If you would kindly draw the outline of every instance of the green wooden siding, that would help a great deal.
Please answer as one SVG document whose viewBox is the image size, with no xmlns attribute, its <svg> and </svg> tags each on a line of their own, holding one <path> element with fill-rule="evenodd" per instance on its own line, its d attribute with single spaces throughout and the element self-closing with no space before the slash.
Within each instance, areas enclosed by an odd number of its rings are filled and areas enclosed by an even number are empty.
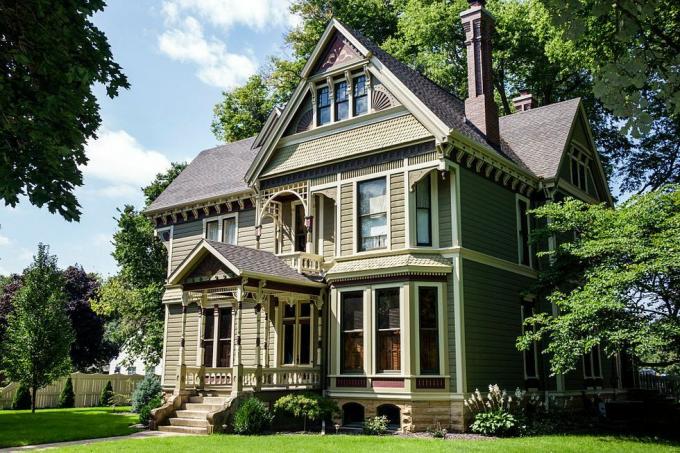
<svg viewBox="0 0 680 453">
<path fill-rule="evenodd" d="M 524 385 L 523 356 L 515 347 L 516 338 L 521 334 L 521 291 L 526 289 L 531 283 L 531 279 L 509 272 L 468 260 L 463 260 L 463 282 L 467 391 L 473 391 L 477 388 L 484 390 L 490 384 L 498 384 L 503 388 L 513 390 Z"/>
<path fill-rule="evenodd" d="M 353 220 L 355 215 L 354 209 L 353 190 L 353 184 L 343 184 L 341 187 L 341 192 L 340 196 L 341 202 L 341 212 L 340 217 L 341 223 L 340 227 L 341 233 L 341 250 L 340 248 L 341 255 L 351 255 L 353 252 L 354 228 L 354 224 Z"/>
<path fill-rule="evenodd" d="M 405 212 L 405 198 L 404 173 L 391 174 L 390 181 L 390 216 L 391 238 L 391 249 L 401 249 L 405 247 L 406 240 L 405 237 L 405 224 L 407 220 Z"/>
<path fill-rule="evenodd" d="M 447 293 L 444 299 L 444 303 L 446 304 L 447 318 L 447 334 L 448 360 L 450 380 L 450 390 L 455 392 L 456 386 L 456 322 L 454 296 L 454 290 L 453 273 L 449 273 L 447 276 Z"/>
<path fill-rule="evenodd" d="M 468 170 L 461 169 L 461 214 L 462 246 L 477 251 L 516 263 L 518 259 L 515 197 L 514 193 L 491 180 L 487 179 Z"/>
<path fill-rule="evenodd" d="M 438 181 L 438 197 L 437 204 L 433 204 L 433 209 L 438 209 L 439 223 L 439 243 L 440 247 L 451 247 L 453 244 L 453 235 L 451 209 L 451 195 L 450 178 L 442 179 L 436 176 L 434 180 Z"/>
</svg>

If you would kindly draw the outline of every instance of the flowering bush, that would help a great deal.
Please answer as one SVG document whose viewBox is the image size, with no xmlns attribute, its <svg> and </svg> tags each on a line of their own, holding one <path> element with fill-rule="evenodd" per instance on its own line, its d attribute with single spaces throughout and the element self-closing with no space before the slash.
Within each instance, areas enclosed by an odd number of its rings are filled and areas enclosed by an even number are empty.
<svg viewBox="0 0 680 453">
<path fill-rule="evenodd" d="M 377 416 L 366 419 L 363 426 L 363 433 L 371 435 L 381 435 L 387 432 L 388 426 L 388 418 L 384 415 L 380 416 Z"/>
<path fill-rule="evenodd" d="M 478 389 L 464 402 L 465 407 L 473 414 L 474 421 L 470 427 L 473 432 L 485 435 L 505 436 L 522 434 L 526 429 L 525 423 L 527 409 L 541 404 L 537 395 L 531 395 L 528 399 L 526 391 L 517 388 L 514 395 L 509 395 L 497 385 L 489 385 L 489 391 L 484 398 Z"/>
</svg>

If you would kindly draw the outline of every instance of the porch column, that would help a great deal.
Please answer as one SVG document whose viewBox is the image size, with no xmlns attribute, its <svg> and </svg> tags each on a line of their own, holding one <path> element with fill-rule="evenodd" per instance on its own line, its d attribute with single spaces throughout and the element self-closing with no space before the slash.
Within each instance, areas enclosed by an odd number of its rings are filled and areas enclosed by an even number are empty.
<svg viewBox="0 0 680 453">
<path fill-rule="evenodd" d="M 199 378 L 198 387 L 203 388 L 204 380 L 205 372 L 204 374 L 205 362 L 204 364 L 205 350 L 204 337 L 206 324 L 205 319 L 206 309 L 204 308 L 206 304 L 207 298 L 205 291 L 204 290 L 200 307 L 199 326 L 198 334 L 199 336 L 199 347 L 197 360 L 196 364 L 200 367 L 199 372 Z"/>
<path fill-rule="evenodd" d="M 235 306 L 236 310 L 236 316 L 234 317 L 236 337 L 235 351 L 234 364 L 232 368 L 233 370 L 232 395 L 237 395 L 242 392 L 243 384 L 242 380 L 243 374 L 243 369 L 241 357 L 241 337 L 242 315 L 242 305 L 244 297 L 244 292 L 241 286 L 236 292 Z"/>
<path fill-rule="evenodd" d="M 267 303 L 265 310 L 264 323 L 265 328 L 264 351 L 264 367 L 269 369 L 269 351 L 270 327 L 269 322 L 270 316 L 270 312 L 272 309 L 271 299 L 269 297 L 266 303 Z"/>
<path fill-rule="evenodd" d="M 217 350 L 218 352 L 219 332 L 219 319 L 220 313 L 218 304 L 214 304 L 213 309 L 213 345 L 211 362 L 210 366 L 214 368 L 218 366 L 218 357 Z"/>
<path fill-rule="evenodd" d="M 259 390 L 261 386 L 262 373 L 261 354 L 261 314 L 262 306 L 260 302 L 255 305 L 256 321 L 256 344 L 255 342 L 256 349 L 255 353 L 256 359 L 256 389 Z"/>
<path fill-rule="evenodd" d="M 178 364 L 176 379 L 175 394 L 178 394 L 184 391 L 186 386 L 185 344 L 186 328 L 186 317 L 188 301 L 188 297 L 186 292 L 183 292 L 182 299 L 182 307 L 181 328 Z"/>
<path fill-rule="evenodd" d="M 305 249 L 307 253 L 314 253 L 313 233 L 313 229 L 315 202 L 314 203 L 315 197 L 311 193 L 311 184 L 308 180 L 307 191 L 307 204 L 306 215 L 304 223 L 306 230 L 306 245 Z"/>
</svg>

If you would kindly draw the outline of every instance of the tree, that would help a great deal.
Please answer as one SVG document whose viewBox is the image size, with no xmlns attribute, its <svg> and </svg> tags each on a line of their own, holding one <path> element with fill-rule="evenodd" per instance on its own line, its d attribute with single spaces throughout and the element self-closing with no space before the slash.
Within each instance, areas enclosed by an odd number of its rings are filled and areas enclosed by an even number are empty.
<svg viewBox="0 0 680 453">
<path fill-rule="evenodd" d="M 64 283 L 64 290 L 68 299 L 67 311 L 75 336 L 75 340 L 71 346 L 70 355 L 73 369 L 79 371 L 86 371 L 92 367 L 100 368 L 117 355 L 119 351 L 118 345 L 106 338 L 105 331 L 105 318 L 96 314 L 92 309 L 90 300 L 94 298 L 100 286 L 99 278 L 94 274 L 85 272 L 82 266 L 70 266 L 63 271 Z"/>
<path fill-rule="evenodd" d="M 99 406 L 107 406 L 112 403 L 112 399 L 114 395 L 112 384 L 110 380 L 109 380 L 106 385 L 102 390 L 99 401 Z"/>
<path fill-rule="evenodd" d="M 186 162 L 179 163 L 177 162 L 173 162 L 168 170 L 164 173 L 158 173 L 153 181 L 146 187 L 142 188 L 145 198 L 146 206 L 150 205 L 165 189 L 187 166 Z"/>
<path fill-rule="evenodd" d="M 63 278 L 57 267 L 56 257 L 49 254 L 49 247 L 39 243 L 38 252 L 33 262 L 23 273 L 23 284 L 13 299 L 13 309 L 9 316 L 4 340 L 1 345 L 3 366 L 10 380 L 30 386 L 32 394 L 32 411 L 35 412 L 36 394 L 38 389 L 67 374 L 71 367 L 69 352 L 74 337 L 66 310 L 67 299 L 63 289 Z"/>
<path fill-rule="evenodd" d="M 75 395 L 72 380 L 70 376 L 67 379 L 60 395 L 59 404 L 59 408 L 71 408 L 75 407 Z"/>
<path fill-rule="evenodd" d="M 2 343 L 7 325 L 8 317 L 12 310 L 12 300 L 17 291 L 21 288 L 22 277 L 18 274 L 13 274 L 4 278 L 2 282 L 2 286 L 0 289 L 0 343 Z"/>
<path fill-rule="evenodd" d="M 544 205 L 533 212 L 538 219 L 550 220 L 546 227 L 537 232 L 535 239 L 541 242 L 554 235 L 561 241 L 555 251 L 541 253 L 549 258 L 547 268 L 541 271 L 536 293 L 547 295 L 547 300 L 558 308 L 558 315 L 540 313 L 526 320 L 526 334 L 518 339 L 519 349 L 528 349 L 533 341 L 545 341 L 543 353 L 549 356 L 551 373 L 565 373 L 573 369 L 583 355 L 598 344 L 608 357 L 623 350 L 641 359 L 643 365 L 661 367 L 680 364 L 680 221 L 680 185 L 669 185 L 655 191 L 632 197 L 614 210 L 601 205 L 589 205 L 573 199 Z"/>
<path fill-rule="evenodd" d="M 120 67 L 114 60 L 105 35 L 91 23 L 90 17 L 105 7 L 105 1 L 70 0 L 63 2 L 53 2 L 49 0 L 19 1 L 0 0 L 0 28 L 2 35 L 0 42 L 0 103 L 2 110 L 0 122 L 0 197 L 7 205 L 16 206 L 20 195 L 25 195 L 31 203 L 39 207 L 46 205 L 51 213 L 57 212 L 69 221 L 80 219 L 79 205 L 73 190 L 83 183 L 81 167 L 87 163 L 84 146 L 88 139 L 96 138 L 96 131 L 101 122 L 98 103 L 92 89 L 94 83 L 104 84 L 108 97 L 114 98 L 121 89 L 130 86 Z"/>
</svg>

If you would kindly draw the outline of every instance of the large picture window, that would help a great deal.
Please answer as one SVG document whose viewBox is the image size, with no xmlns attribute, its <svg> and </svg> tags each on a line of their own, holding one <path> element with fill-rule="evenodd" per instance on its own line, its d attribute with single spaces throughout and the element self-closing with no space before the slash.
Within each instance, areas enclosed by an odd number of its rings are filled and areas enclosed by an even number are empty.
<svg viewBox="0 0 680 453">
<path fill-rule="evenodd" d="M 430 287 L 422 286 L 418 288 L 419 344 L 420 374 L 431 374 L 436 375 L 440 373 L 439 343 L 438 322 L 439 314 L 438 287 Z"/>
<path fill-rule="evenodd" d="M 354 78 L 353 109 L 353 115 L 355 116 L 363 114 L 368 111 L 368 91 L 366 85 L 366 75 L 361 75 L 361 76 Z"/>
<path fill-rule="evenodd" d="M 400 288 L 376 289 L 376 302 L 375 306 L 376 310 L 377 352 L 377 372 L 394 371 L 399 371 L 401 362 L 400 349 Z"/>
<path fill-rule="evenodd" d="M 386 177 L 370 180 L 357 183 L 358 195 L 358 204 L 359 226 L 358 249 L 362 251 L 385 248 L 387 243 L 387 210 Z"/>
<path fill-rule="evenodd" d="M 329 89 L 327 86 L 318 89 L 317 96 L 317 124 L 320 126 L 329 123 L 331 119 L 330 111 L 331 105 L 329 93 Z"/>
<path fill-rule="evenodd" d="M 335 120 L 338 121 L 343 120 L 348 118 L 349 114 L 349 99 L 347 89 L 347 82 L 343 81 L 335 84 Z"/>
<path fill-rule="evenodd" d="M 416 238 L 418 246 L 432 246 L 432 230 L 431 187 L 430 175 L 428 175 L 418 182 L 415 189 L 416 207 Z"/>
<path fill-rule="evenodd" d="M 363 291 L 357 291 L 342 293 L 341 298 L 341 330 L 342 334 L 341 343 L 341 369 L 342 373 L 363 373 L 364 353 L 363 308 Z"/>
</svg>

